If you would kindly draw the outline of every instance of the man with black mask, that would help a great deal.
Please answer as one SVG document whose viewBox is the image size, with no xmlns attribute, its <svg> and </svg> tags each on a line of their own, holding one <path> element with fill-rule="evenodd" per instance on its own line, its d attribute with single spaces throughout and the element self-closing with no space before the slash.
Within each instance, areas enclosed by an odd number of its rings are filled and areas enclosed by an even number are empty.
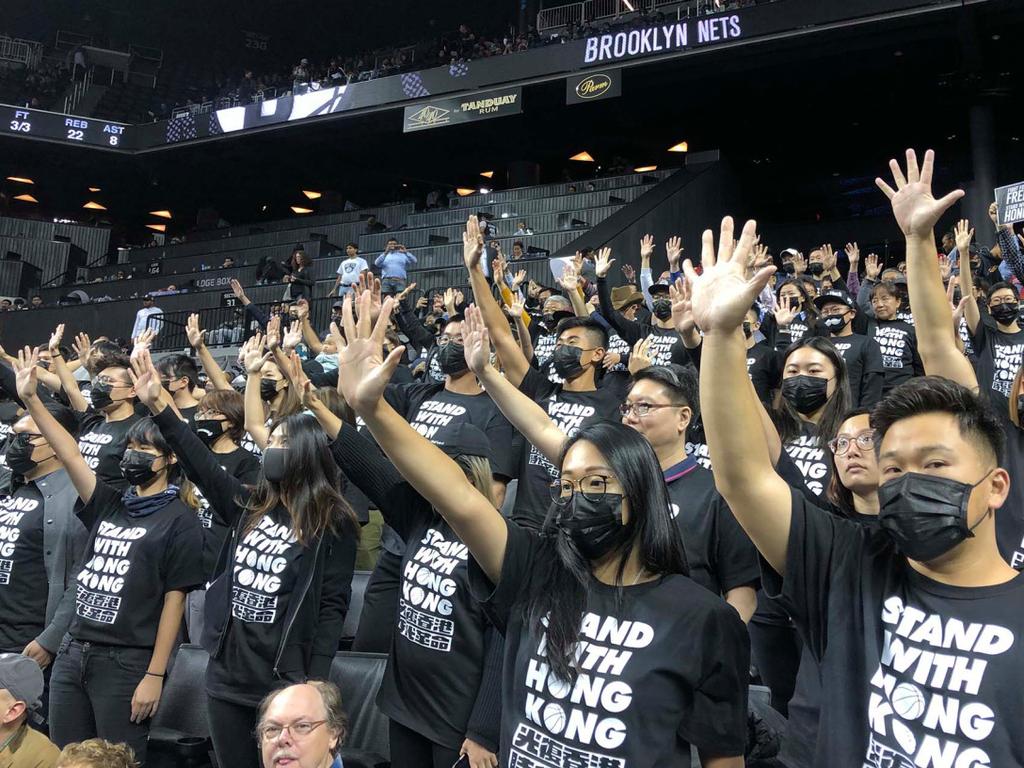
<svg viewBox="0 0 1024 768">
<path fill-rule="evenodd" d="M 850 396 L 850 408 L 871 407 L 881 399 L 884 380 L 884 370 L 879 346 L 873 339 L 853 331 L 853 321 L 856 316 L 856 302 L 847 292 L 833 289 L 815 298 L 814 302 L 821 314 L 820 324 L 846 364 Z"/>
<path fill-rule="evenodd" d="M 483 241 L 475 216 L 471 216 L 464 237 L 464 260 L 469 272 L 474 294 L 507 379 L 544 408 L 553 422 L 570 437 L 583 426 L 600 421 L 619 421 L 618 409 L 624 398 L 628 377 L 618 373 L 606 374 L 606 382 L 598 389 L 597 379 L 608 344 L 608 334 L 602 325 L 588 318 L 566 318 L 559 323 L 550 365 L 565 383 L 554 384 L 528 363 L 512 333 L 504 314 L 492 294 L 480 264 Z M 550 485 L 558 476 L 558 469 L 537 449 L 524 441 L 518 460 L 518 485 L 512 517 L 525 525 L 539 527 L 550 504 Z"/>
<path fill-rule="evenodd" d="M 676 332 L 672 316 L 672 304 L 669 294 L 669 285 L 664 282 L 653 283 L 649 289 L 652 311 L 649 321 L 630 320 L 612 307 L 611 292 L 607 276 L 613 261 L 610 248 L 602 248 L 597 254 L 595 265 L 601 314 L 630 347 L 642 339 L 650 339 L 649 357 L 652 365 L 664 365 L 671 362 L 685 363 L 687 359 L 685 350 Z"/>
<path fill-rule="evenodd" d="M 536 334 L 532 340 L 534 349 L 534 357 L 533 364 L 539 368 L 545 367 L 551 359 L 555 348 L 558 326 L 561 321 L 574 316 L 572 305 L 569 299 L 563 296 L 550 293 L 541 305 L 542 311 Z M 530 329 L 535 328 L 532 323 Z"/>
</svg>

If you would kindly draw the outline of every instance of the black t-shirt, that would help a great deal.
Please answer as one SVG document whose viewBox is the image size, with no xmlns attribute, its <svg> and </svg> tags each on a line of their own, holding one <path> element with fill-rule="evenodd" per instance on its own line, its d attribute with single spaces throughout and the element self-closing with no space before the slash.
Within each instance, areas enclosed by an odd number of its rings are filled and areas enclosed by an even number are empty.
<svg viewBox="0 0 1024 768">
<path fill-rule="evenodd" d="M 777 386 L 778 372 L 777 356 L 775 351 L 763 342 L 757 342 L 746 350 L 746 359 L 747 371 L 758 397 L 762 403 L 769 403 L 771 399 L 771 390 Z"/>
<path fill-rule="evenodd" d="M 13 431 L 13 426 L 19 418 L 18 413 L 18 406 L 16 402 L 12 401 L 4 401 L 0 403 L 0 467 L 7 467 L 6 456 L 7 441 Z"/>
<path fill-rule="evenodd" d="M 90 531 L 83 564 L 77 575 L 76 611 L 69 632 L 77 640 L 105 644 L 148 648 L 154 645 L 165 594 L 174 590 L 189 591 L 204 584 L 202 561 L 202 530 L 194 511 L 175 498 L 163 508 L 144 516 L 130 516 L 122 500 L 122 492 L 98 481 L 91 499 L 78 514 Z"/>
<path fill-rule="evenodd" d="M 631 352 L 631 347 L 623 338 L 613 331 L 609 331 L 607 352 L 618 354 L 622 359 L 613 366 L 605 370 L 617 372 L 628 372 L 628 357 Z M 548 353 L 546 361 L 539 368 L 550 382 L 557 384 L 563 384 L 564 380 L 555 370 L 552 364 L 551 353 Z M 599 380 L 598 386 L 602 385 Z"/>
<path fill-rule="evenodd" d="M 589 392 L 568 392 L 558 385 L 551 384 L 535 369 L 529 367 L 520 387 L 521 391 L 544 408 L 550 418 L 567 436 L 571 436 L 584 426 L 604 421 L 620 421 L 619 407 L 624 398 L 623 388 L 611 383 Z M 558 468 L 524 439 L 520 453 L 518 475 L 519 481 L 512 517 L 524 524 L 540 527 L 551 503 L 550 486 L 558 477 Z M 608 374 L 606 381 L 620 374 Z"/>
<path fill-rule="evenodd" d="M 691 579 L 716 594 L 723 595 L 730 590 L 742 586 L 750 586 L 756 589 L 760 578 L 757 552 L 752 543 L 733 516 L 727 504 L 715 487 L 713 474 L 701 466 L 692 455 L 685 460 L 669 468 L 664 474 L 671 504 L 671 513 L 681 534 Z"/>
<path fill-rule="evenodd" d="M 673 362 L 673 348 L 677 346 L 683 348 L 682 341 L 674 328 L 663 328 L 651 325 L 649 337 L 650 343 L 648 355 L 651 360 L 652 365 L 665 365 Z"/>
<path fill-rule="evenodd" d="M 262 517 L 253 529 L 239 539 L 231 556 L 233 575 L 231 602 L 231 616 L 219 663 L 210 666 L 208 676 L 208 691 L 219 698 L 251 705 L 256 705 L 274 684 L 273 669 L 291 600 L 297 590 L 297 578 L 302 558 L 308 556 L 292 531 L 288 514 L 280 507 Z"/>
<path fill-rule="evenodd" d="M 992 407 L 1003 426 L 1006 439 L 1002 465 L 1007 471 L 1011 479 L 1009 494 L 1003 506 L 995 512 L 997 542 L 1004 559 L 1015 569 L 1024 571 L 1024 430 L 1014 425 L 1008 415 L 1008 401 L 1004 400 L 1000 406 L 998 396 Z"/>
<path fill-rule="evenodd" d="M 916 375 L 923 375 L 924 371 L 917 349 L 916 332 L 911 325 L 902 320 L 872 320 L 868 326 L 868 335 L 873 338 L 880 348 L 885 378 L 883 386 L 883 394 L 887 394 L 892 389 Z"/>
<path fill-rule="evenodd" d="M 123 420 L 115 422 L 107 422 L 101 413 L 90 410 L 81 416 L 78 443 L 79 450 L 89 466 L 96 474 L 97 480 L 119 490 L 124 490 L 129 486 L 120 469 L 120 463 L 127 447 L 127 433 L 140 417 L 134 414 Z"/>
<path fill-rule="evenodd" d="M 914 768 L 918 766 L 1015 766 L 1024 764 L 1024 731 L 1020 729 L 1024 683 L 1024 610 L 1024 573 L 1001 586 L 966 588 L 938 583 L 917 573 L 895 549 L 884 532 L 838 519 L 792 492 L 792 518 L 784 580 L 763 562 L 764 591 L 778 599 L 794 618 L 811 653 L 821 664 L 821 716 L 814 764 L 838 768 Z"/>
<path fill-rule="evenodd" d="M 196 406 L 177 408 L 182 418 L 187 421 L 190 427 L 194 426 L 195 415 L 198 410 L 198 403 Z"/>
<path fill-rule="evenodd" d="M 797 486 L 800 480 L 811 494 L 824 499 L 831 479 L 831 471 L 825 448 L 820 442 L 817 425 L 811 422 L 801 420 L 801 435 L 782 444 L 783 451 L 790 461 L 785 461 L 781 458 L 776 470 L 791 486 Z"/>
<path fill-rule="evenodd" d="M 419 433 L 437 445 L 444 445 L 459 424 L 468 423 L 480 429 L 489 439 L 493 474 L 508 478 L 515 477 L 515 457 L 510 453 L 514 429 L 485 391 L 472 396 L 449 391 L 440 385 L 428 383 L 388 387 L 386 395 L 389 402 L 410 424 Z"/>
<path fill-rule="evenodd" d="M 557 333 L 542 333 L 536 337 L 533 342 L 534 356 L 534 362 L 537 367 L 544 367 L 548 362 L 553 354 L 557 337 Z"/>
<path fill-rule="evenodd" d="M 387 520 L 408 544 L 403 559 L 395 630 L 392 634 L 391 652 L 379 696 L 380 708 L 390 717 L 432 741 L 456 749 L 462 744 L 481 681 L 484 662 L 484 634 L 487 623 L 481 606 L 469 591 L 468 549 L 442 518 L 434 513 L 427 502 L 419 498 L 403 505 L 393 505 L 385 512 Z"/>
<path fill-rule="evenodd" d="M 203 529 L 203 569 L 208 579 L 212 577 L 220 551 L 231 527 L 209 504 L 197 487 L 196 494 L 200 502 L 200 506 L 196 513 Z M 242 446 L 229 453 L 213 455 L 227 473 L 248 485 L 255 484 L 261 468 L 260 460 Z"/>
<path fill-rule="evenodd" d="M 869 337 L 857 333 L 846 336 L 835 336 L 829 338 L 846 364 L 852 408 L 871 407 L 881 398 L 885 373 L 879 344 Z"/>
<path fill-rule="evenodd" d="M 474 592 L 483 599 L 489 616 L 505 637 L 502 689 L 501 765 L 529 767 L 598 766 L 639 768 L 690 765 L 690 744 L 708 756 L 743 756 L 747 738 L 746 706 L 749 644 L 745 627 L 733 608 L 687 577 L 676 574 L 622 589 L 591 581 L 581 622 L 575 685 L 551 675 L 544 651 L 545 637 L 536 635 L 525 621 L 522 600 L 537 579 L 546 584 L 552 568 L 560 567 L 553 539 L 508 521 L 508 538 L 500 581 L 495 589 L 475 564 L 471 565 Z"/>
<path fill-rule="evenodd" d="M 989 315 L 983 315 L 972 339 L 973 346 L 977 353 L 976 368 L 980 392 L 996 393 L 999 398 L 993 398 L 993 404 L 997 407 L 1003 407 L 1010 396 L 1013 383 L 1024 357 L 1024 329 L 1011 334 L 1000 331 Z"/>
<path fill-rule="evenodd" d="M 26 483 L 17 489 L 13 495 L 0 499 L 0 618 L 0 652 L 21 653 L 25 646 L 43 631 L 48 593 L 48 580 L 44 559 L 44 507 L 42 495 L 33 483 Z"/>
</svg>

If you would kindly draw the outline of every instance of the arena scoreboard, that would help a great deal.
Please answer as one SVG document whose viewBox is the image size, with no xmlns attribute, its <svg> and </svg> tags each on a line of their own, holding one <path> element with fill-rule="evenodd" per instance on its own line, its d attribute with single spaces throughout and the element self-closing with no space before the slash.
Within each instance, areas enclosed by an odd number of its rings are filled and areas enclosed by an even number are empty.
<svg viewBox="0 0 1024 768">
<path fill-rule="evenodd" d="M 7 105 L 0 105 L 0 134 L 43 139 L 70 144 L 81 144 L 117 150 L 129 148 L 128 143 L 133 126 L 126 124 Z"/>
</svg>

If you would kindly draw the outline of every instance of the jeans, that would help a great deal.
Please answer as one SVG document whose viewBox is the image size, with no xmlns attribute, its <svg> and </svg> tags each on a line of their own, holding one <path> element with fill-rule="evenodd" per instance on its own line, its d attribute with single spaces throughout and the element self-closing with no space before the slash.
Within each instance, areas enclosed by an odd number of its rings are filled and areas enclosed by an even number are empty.
<svg viewBox="0 0 1024 768">
<path fill-rule="evenodd" d="M 381 281 L 382 290 L 381 291 L 382 295 L 391 295 L 396 294 L 405 289 L 407 280 L 406 278 L 394 277 L 384 277 Z"/>
<path fill-rule="evenodd" d="M 219 768 L 260 768 L 261 756 L 254 733 L 257 723 L 257 708 L 222 700 L 208 696 L 207 703 L 211 737 Z"/>
<path fill-rule="evenodd" d="M 54 663 L 50 681 L 50 701 L 49 714 L 51 739 L 59 748 L 97 736 L 115 743 L 124 742 L 132 748 L 140 764 L 145 764 L 149 727 L 149 720 L 139 724 L 131 722 L 131 702 L 136 688 L 144 676 L 152 655 L 152 649 L 96 645 L 75 641 L 66 635 Z"/>
<path fill-rule="evenodd" d="M 353 294 L 353 298 L 355 298 L 354 294 L 355 288 L 355 284 L 346 285 L 342 284 L 338 286 L 337 295 L 342 298 L 351 293 Z"/>
</svg>

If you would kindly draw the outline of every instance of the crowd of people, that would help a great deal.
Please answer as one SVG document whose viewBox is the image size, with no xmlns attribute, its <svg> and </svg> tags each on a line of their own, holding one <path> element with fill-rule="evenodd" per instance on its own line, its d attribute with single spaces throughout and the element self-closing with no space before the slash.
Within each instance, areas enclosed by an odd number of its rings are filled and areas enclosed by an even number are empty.
<svg viewBox="0 0 1024 768">
<path fill-rule="evenodd" d="M 69 350 L 64 326 L 0 364 L 3 487 L 0 520 L 0 763 L 16 766 L 126 766 L 147 761 L 147 736 L 179 643 L 186 637 L 207 649 L 206 706 L 213 749 L 221 767 L 340 766 L 347 693 L 326 682 L 350 604 L 353 571 L 372 569 L 352 649 L 389 655 L 376 704 L 388 718 L 392 766 L 689 766 L 692 747 L 704 767 L 1020 766 L 1024 753 L 1019 727 L 1024 593 L 1024 339 L 1019 306 L 1024 258 L 1011 225 L 961 220 L 936 243 L 937 222 L 964 194 L 932 195 L 933 154 L 908 152 L 881 187 L 906 246 L 891 264 L 850 244 L 772 252 L 752 221 L 706 230 L 692 261 L 677 236 L 667 240 L 662 263 L 651 235 L 640 242 L 638 271 L 608 248 L 577 255 L 551 287 L 526 280 L 504 257 L 488 258 L 486 228 L 472 215 L 464 233 L 465 281 L 430 302 L 405 277 L 408 255 L 396 240 L 372 265 L 354 250 L 352 270 L 339 269 L 330 327 L 313 328 L 305 295 L 292 293 L 243 341 L 237 377 L 218 366 L 196 314 L 188 323 L 193 355 L 151 356 L 152 328 L 136 329 L 129 347 L 78 333 Z M 752 683 L 768 687 L 771 705 L 748 693 Z"/>
</svg>

